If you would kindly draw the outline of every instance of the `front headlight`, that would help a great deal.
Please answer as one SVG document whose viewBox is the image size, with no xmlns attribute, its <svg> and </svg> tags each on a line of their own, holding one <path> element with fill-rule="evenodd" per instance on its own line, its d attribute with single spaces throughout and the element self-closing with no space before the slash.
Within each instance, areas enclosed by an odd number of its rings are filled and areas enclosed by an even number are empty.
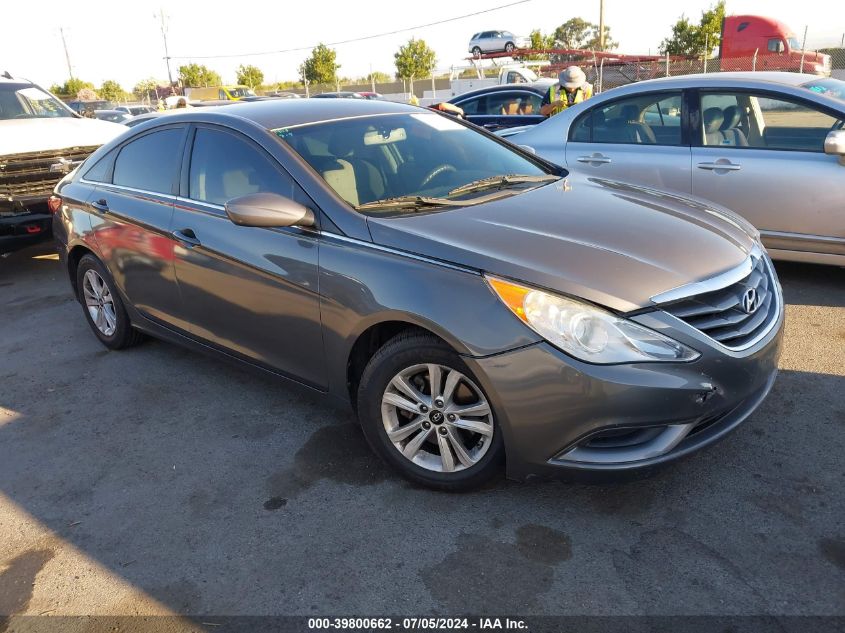
<svg viewBox="0 0 845 633">
<path fill-rule="evenodd" d="M 683 362 L 695 360 L 700 354 L 686 346 L 663 335 L 587 303 L 556 295 L 493 277 L 486 277 L 493 290 L 515 315 L 549 342 L 568 354 L 586 362 L 601 364 L 664 361 Z"/>
</svg>

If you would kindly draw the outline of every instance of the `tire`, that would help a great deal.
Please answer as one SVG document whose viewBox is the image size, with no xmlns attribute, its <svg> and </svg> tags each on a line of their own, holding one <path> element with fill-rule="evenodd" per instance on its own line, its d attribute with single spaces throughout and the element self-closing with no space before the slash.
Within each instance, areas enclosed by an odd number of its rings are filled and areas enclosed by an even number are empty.
<svg viewBox="0 0 845 633">
<path fill-rule="evenodd" d="M 514 51 L 515 47 L 515 45 L 511 42 L 507 42 L 509 43 L 506 43 L 504 51 L 509 53 Z"/>
<path fill-rule="evenodd" d="M 455 492 L 475 489 L 502 474 L 505 457 L 504 443 L 490 401 L 460 356 L 440 339 L 420 331 L 398 334 L 378 350 L 364 369 L 357 392 L 357 411 L 366 439 L 376 454 L 408 480 L 430 488 Z M 437 394 L 443 398 L 432 398 L 433 375 L 439 385 Z"/>
<path fill-rule="evenodd" d="M 78 298 L 88 323 L 97 338 L 108 348 L 112 350 L 122 349 L 136 345 L 143 340 L 143 335 L 132 327 L 123 303 L 117 291 L 112 277 L 102 263 L 90 253 L 81 258 L 76 271 Z"/>
<path fill-rule="evenodd" d="M 477 46 L 472 49 L 472 55 L 475 57 L 479 57 L 482 53 L 482 49 L 481 51 L 480 47 Z"/>
</svg>

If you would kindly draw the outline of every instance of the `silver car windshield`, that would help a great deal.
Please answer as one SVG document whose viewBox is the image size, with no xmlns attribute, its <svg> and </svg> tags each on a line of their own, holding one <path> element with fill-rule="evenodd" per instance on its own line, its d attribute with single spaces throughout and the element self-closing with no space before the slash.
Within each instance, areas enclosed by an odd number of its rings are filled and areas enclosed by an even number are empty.
<svg viewBox="0 0 845 633">
<path fill-rule="evenodd" d="M 802 84 L 802 87 L 813 92 L 837 99 L 845 104 L 845 81 L 831 78 L 822 78 Z"/>
<path fill-rule="evenodd" d="M 398 208 L 401 201 L 408 201 L 408 207 L 420 206 L 412 204 L 415 198 L 425 199 L 427 207 L 436 206 L 432 201 L 450 200 L 443 208 L 455 206 L 458 202 L 505 189 L 512 193 L 542 185 L 559 177 L 548 169 L 467 126 L 442 115 L 420 110 L 420 113 L 396 114 L 356 118 L 277 129 L 273 131 L 318 172 L 329 186 L 350 205 L 363 211 L 376 209 L 384 201 L 383 207 Z"/>
<path fill-rule="evenodd" d="M 0 120 L 39 118 L 74 117 L 75 115 L 63 104 L 50 94 L 34 86 L 28 85 L 12 85 L 0 85 Z"/>
</svg>

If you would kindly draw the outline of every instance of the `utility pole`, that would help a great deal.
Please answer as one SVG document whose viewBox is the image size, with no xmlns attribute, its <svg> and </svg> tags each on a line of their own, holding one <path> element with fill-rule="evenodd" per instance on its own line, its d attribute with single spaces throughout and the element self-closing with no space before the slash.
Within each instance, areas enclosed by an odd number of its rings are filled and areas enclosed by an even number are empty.
<svg viewBox="0 0 845 633">
<path fill-rule="evenodd" d="M 604 0 L 600 0 L 599 30 L 599 49 L 603 52 L 605 49 L 605 39 L 604 16 Z"/>
<path fill-rule="evenodd" d="M 68 69 L 69 77 L 71 79 L 73 79 L 73 74 L 67 46 L 63 30 L 63 27 L 60 27 L 60 32 L 62 40 Z"/>
<path fill-rule="evenodd" d="M 802 44 L 802 49 L 800 61 L 799 73 L 803 73 L 804 62 L 806 46 L 808 27 L 806 24 L 805 27 L 804 34 Z"/>
<path fill-rule="evenodd" d="M 164 44 L 165 58 L 167 69 L 169 85 L 172 89 L 173 83 L 167 41 L 167 28 L 166 21 L 167 17 L 161 8 L 158 15 L 154 14 L 154 17 L 160 18 L 160 26 Z"/>
</svg>

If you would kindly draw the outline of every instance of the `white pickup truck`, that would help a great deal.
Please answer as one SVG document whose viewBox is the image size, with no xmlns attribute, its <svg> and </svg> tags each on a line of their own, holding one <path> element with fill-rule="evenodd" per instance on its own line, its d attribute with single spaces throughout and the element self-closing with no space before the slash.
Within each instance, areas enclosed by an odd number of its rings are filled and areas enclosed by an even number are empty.
<svg viewBox="0 0 845 633">
<path fill-rule="evenodd" d="M 0 77 L 0 254 L 13 251 L 50 236 L 52 217 L 46 203 L 58 181 L 73 169 L 98 147 L 128 129 L 120 124 L 80 117 L 52 95 L 28 81 L 14 79 L 7 73 Z"/>
<path fill-rule="evenodd" d="M 558 82 L 556 78 L 544 78 L 539 76 L 530 68 L 523 66 L 505 66 L 500 69 L 498 77 L 480 79 L 476 78 L 460 79 L 455 79 L 450 82 L 451 97 L 455 97 L 473 90 L 497 85 L 510 84 L 527 84 L 546 88 Z"/>
</svg>

